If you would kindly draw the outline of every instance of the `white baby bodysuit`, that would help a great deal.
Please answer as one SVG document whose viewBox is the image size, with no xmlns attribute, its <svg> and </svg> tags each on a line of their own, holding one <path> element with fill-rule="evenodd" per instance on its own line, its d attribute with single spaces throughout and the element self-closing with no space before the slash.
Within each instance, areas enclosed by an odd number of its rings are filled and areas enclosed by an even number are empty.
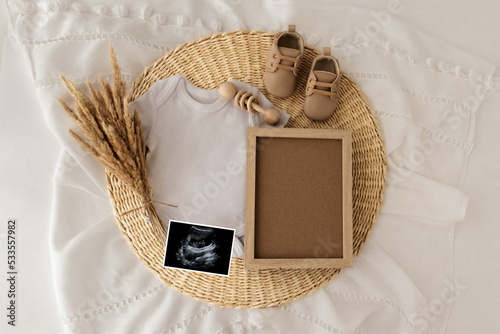
<svg viewBox="0 0 500 334">
<path fill-rule="evenodd" d="M 247 127 L 267 126 L 259 113 L 251 113 L 236 106 L 235 102 L 222 99 L 216 90 L 204 90 L 193 85 L 184 76 L 174 76 L 155 82 L 145 94 L 131 104 L 131 108 L 139 112 L 149 152 L 147 157 L 150 182 L 155 191 L 154 200 L 179 206 L 175 208 L 158 204 L 156 208 L 163 221 L 171 219 L 237 229 L 233 250 L 233 257 L 243 257 L 244 213 L 245 204 L 246 136 Z M 239 90 L 245 90 L 259 97 L 262 107 L 267 108 L 273 106 L 258 89 L 242 82 L 231 80 Z M 290 116 L 280 110 L 281 120 L 276 127 L 284 127 Z"/>
</svg>

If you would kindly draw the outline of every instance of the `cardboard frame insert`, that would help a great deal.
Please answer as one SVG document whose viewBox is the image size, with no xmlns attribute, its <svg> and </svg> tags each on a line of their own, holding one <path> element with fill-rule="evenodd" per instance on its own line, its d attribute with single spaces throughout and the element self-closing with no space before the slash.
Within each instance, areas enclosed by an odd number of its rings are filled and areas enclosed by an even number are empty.
<svg viewBox="0 0 500 334">
<path fill-rule="evenodd" d="M 245 209 L 245 269 L 291 268 L 340 268 L 352 266 L 353 257 L 352 224 L 352 143 L 351 132 L 343 130 L 332 130 L 277 128 L 247 128 L 246 204 Z"/>
</svg>

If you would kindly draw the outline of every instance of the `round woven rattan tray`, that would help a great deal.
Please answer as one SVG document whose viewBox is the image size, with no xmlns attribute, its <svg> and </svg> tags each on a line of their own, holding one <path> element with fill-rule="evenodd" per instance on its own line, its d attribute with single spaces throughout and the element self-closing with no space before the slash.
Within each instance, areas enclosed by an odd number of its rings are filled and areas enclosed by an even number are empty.
<svg viewBox="0 0 500 334">
<path fill-rule="evenodd" d="M 133 85 L 128 98 L 133 101 L 145 93 L 153 82 L 178 74 L 183 75 L 194 84 L 205 89 L 216 89 L 229 78 L 237 79 L 257 87 L 266 95 L 273 104 L 291 115 L 287 127 L 344 129 L 352 131 L 353 145 L 352 173 L 353 177 L 353 252 L 356 256 L 369 235 L 382 203 L 385 183 L 386 161 L 383 140 L 374 115 L 364 96 L 352 80 L 344 74 L 340 90 L 340 99 L 335 114 L 325 122 L 313 122 L 302 113 L 307 75 L 313 58 L 319 54 L 316 50 L 306 47 L 296 91 L 290 98 L 277 98 L 267 93 L 263 83 L 263 78 L 266 56 L 272 42 L 273 34 L 254 31 L 238 31 L 214 35 L 185 44 L 168 53 L 146 69 Z M 139 258 L 167 285 L 190 296 L 224 307 L 243 308 L 262 308 L 276 306 L 295 300 L 316 290 L 339 274 L 340 269 L 293 269 L 245 270 L 242 259 L 232 258 L 230 276 L 226 277 L 173 269 L 163 268 L 164 245 L 158 240 L 150 227 L 144 220 L 140 210 L 126 215 L 119 214 L 141 206 L 141 199 L 115 176 L 108 173 L 108 188 L 120 228 Z"/>
</svg>

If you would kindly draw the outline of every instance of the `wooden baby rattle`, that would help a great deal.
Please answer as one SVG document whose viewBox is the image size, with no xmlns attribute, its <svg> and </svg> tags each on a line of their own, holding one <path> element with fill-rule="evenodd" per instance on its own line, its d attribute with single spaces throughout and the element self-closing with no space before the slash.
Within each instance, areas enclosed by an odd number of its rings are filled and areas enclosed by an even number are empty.
<svg viewBox="0 0 500 334">
<path fill-rule="evenodd" d="M 281 116 L 280 112 L 276 108 L 271 108 L 265 109 L 260 106 L 260 101 L 257 96 L 245 91 L 238 91 L 236 86 L 231 82 L 224 82 L 219 88 L 219 95 L 223 98 L 227 100 L 235 99 L 236 105 L 253 113 L 258 112 L 262 114 L 264 122 L 269 125 L 275 125 L 280 122 Z"/>
</svg>

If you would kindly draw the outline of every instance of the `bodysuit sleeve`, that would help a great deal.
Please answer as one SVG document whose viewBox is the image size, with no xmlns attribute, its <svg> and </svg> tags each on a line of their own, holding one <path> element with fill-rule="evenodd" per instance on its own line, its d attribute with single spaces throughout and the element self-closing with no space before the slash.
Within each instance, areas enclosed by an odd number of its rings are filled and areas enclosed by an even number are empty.
<svg viewBox="0 0 500 334">
<path fill-rule="evenodd" d="M 131 111 L 137 111 L 140 117 L 144 137 L 147 143 L 150 134 L 156 122 L 159 107 L 162 105 L 171 93 L 175 85 L 175 82 L 179 80 L 178 76 L 173 76 L 168 78 L 154 82 L 149 89 L 145 93 L 130 104 Z"/>
</svg>

